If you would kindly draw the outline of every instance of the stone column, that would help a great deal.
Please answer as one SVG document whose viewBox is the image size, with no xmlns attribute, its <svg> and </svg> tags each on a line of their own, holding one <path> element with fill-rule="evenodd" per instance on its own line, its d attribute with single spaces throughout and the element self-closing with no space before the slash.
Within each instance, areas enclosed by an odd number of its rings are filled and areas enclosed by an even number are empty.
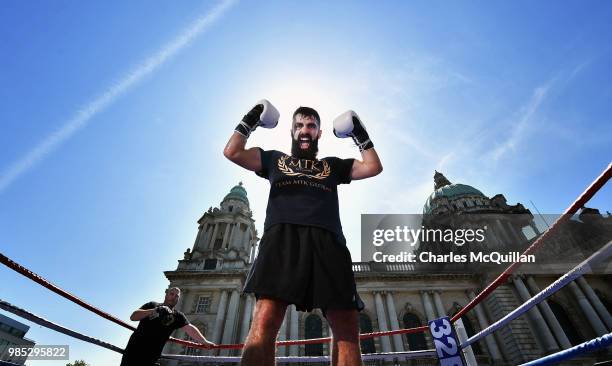
<svg viewBox="0 0 612 366">
<path fill-rule="evenodd" d="M 547 302 L 547 300 L 543 300 L 538 306 L 552 330 L 557 340 L 563 349 L 571 348 L 572 346 L 570 342 Z M 540 289 L 532 276 L 527 276 L 526 281 L 530 291 L 535 294 L 539 293 Z"/>
<path fill-rule="evenodd" d="M 494 336 L 491 334 L 484 338 L 486 344 L 489 351 L 491 357 L 494 361 L 498 361 L 501 363 L 502 358 L 501 353 L 495 340 Z M 477 304 L 474 308 L 481 331 L 485 329 L 489 326 L 487 319 L 483 310 L 480 304 Z M 472 299 L 476 297 L 475 293 L 471 290 L 468 295 L 469 298 Z"/>
<path fill-rule="evenodd" d="M 559 350 L 556 342 L 542 315 L 537 307 L 533 307 L 527 314 L 531 322 L 535 329 L 536 336 L 540 336 L 544 350 L 547 354 Z M 527 302 L 531 297 L 525 285 L 519 276 L 514 276 L 513 282 L 519 294 L 519 296 L 523 302 Z"/>
<path fill-rule="evenodd" d="M 255 247 L 252 245 L 250 245 L 249 248 L 248 253 L 249 251 L 249 263 L 253 263 L 254 259 L 254 255 Z"/>
<path fill-rule="evenodd" d="M 437 312 L 438 316 L 438 318 L 443 317 L 447 315 L 442 302 L 439 290 L 435 290 L 434 292 L 433 290 L 433 296 L 435 308 Z"/>
<path fill-rule="evenodd" d="M 205 235 L 205 232 L 202 226 L 201 225 L 198 229 L 198 234 L 197 232 L 196 238 L 194 244 L 194 250 L 199 247 L 200 241 L 204 239 Z"/>
<path fill-rule="evenodd" d="M 216 236 L 217 236 L 219 225 L 219 223 L 218 222 L 214 224 L 214 228 L 208 244 L 209 249 L 213 249 Z"/>
<path fill-rule="evenodd" d="M 579 285 L 582 290 L 605 324 L 608 329 L 612 329 L 612 317 L 608 311 L 595 292 L 582 275 L 576 281 Z"/>
<path fill-rule="evenodd" d="M 234 332 L 238 311 L 239 304 L 239 300 L 240 296 L 238 290 L 232 290 L 229 303 L 227 318 L 223 332 L 222 343 L 225 344 L 233 343 L 234 337 Z M 224 349 L 219 353 L 226 356 L 230 354 L 229 349 Z"/>
<path fill-rule="evenodd" d="M 243 249 L 246 250 L 248 249 L 248 245 L 245 244 L 242 239 L 243 234 L 242 233 L 241 226 L 244 224 L 240 222 L 237 222 L 236 227 L 236 232 L 234 236 L 234 238 L 235 246 Z"/>
<path fill-rule="evenodd" d="M 242 224 L 239 222 L 237 222 L 236 225 L 234 239 L 234 244 L 237 248 L 246 249 L 240 238 L 241 234 L 241 230 L 240 228 Z"/>
<path fill-rule="evenodd" d="M 225 318 L 228 294 L 227 291 L 222 291 L 221 294 L 219 304 L 217 310 L 216 318 L 212 338 L 213 342 L 218 344 L 221 340 L 221 334 L 223 323 Z"/>
<path fill-rule="evenodd" d="M 398 320 L 398 316 L 395 308 L 394 301 L 391 291 L 386 293 L 387 311 L 388 311 L 391 328 L 391 330 L 398 330 L 400 329 Z M 404 352 L 403 345 L 402 337 L 400 334 L 396 334 L 392 336 L 395 352 Z"/>
<path fill-rule="evenodd" d="M 231 226 L 231 230 L 229 235 L 228 246 L 229 247 L 233 247 L 234 245 L 233 241 L 235 236 L 236 227 L 237 225 L 236 223 L 232 223 Z"/>
<path fill-rule="evenodd" d="M 247 336 L 249 331 L 253 308 L 253 297 L 250 295 L 246 295 L 243 315 L 240 334 L 239 342 L 244 342 Z"/>
<path fill-rule="evenodd" d="M 245 230 L 241 232 L 239 240 L 240 240 L 241 244 L 245 246 L 245 247 L 249 247 L 250 245 L 247 235 L 248 230 L 249 232 L 249 227 L 250 226 L 246 225 Z"/>
<path fill-rule="evenodd" d="M 208 227 L 206 232 L 203 238 L 203 240 L 201 244 L 203 249 L 208 249 L 210 245 L 210 237 L 212 236 L 212 232 L 214 228 L 214 224 L 207 223 Z"/>
<path fill-rule="evenodd" d="M 230 227 L 232 226 L 231 223 L 227 223 L 226 226 L 223 236 L 222 248 L 224 249 L 227 248 L 229 239 L 229 235 Z"/>
<path fill-rule="evenodd" d="M 190 290 L 186 289 L 182 289 L 180 293 L 180 296 L 178 301 L 175 307 L 175 309 L 177 309 L 184 313 L 189 313 L 189 312 L 185 305 L 187 302 L 187 298 L 190 293 Z"/>
<path fill-rule="evenodd" d="M 512 240 L 509 236 L 500 220 L 498 219 L 495 220 L 496 224 L 497 228 L 498 228 L 500 233 L 502 237 L 504 242 L 504 245 L 507 249 L 507 247 L 512 246 Z"/>
<path fill-rule="evenodd" d="M 208 222 L 207 224 L 207 228 L 205 233 L 202 238 L 200 245 L 203 250 L 209 249 L 210 244 L 210 240 L 214 228 Z"/>
<path fill-rule="evenodd" d="M 495 248 L 501 248 L 502 246 L 501 240 L 498 237 L 495 232 L 493 223 L 491 222 L 490 222 L 486 224 L 487 228 L 485 231 L 485 235 L 487 239 L 487 244 L 488 244 L 486 248 L 487 249 L 491 250 Z"/>
<path fill-rule="evenodd" d="M 568 284 L 571 290 L 588 320 L 595 332 L 598 336 L 602 336 L 608 332 L 604 324 L 599 318 L 595 310 L 591 305 L 586 297 L 575 282 L 574 280 Z"/>
<path fill-rule="evenodd" d="M 383 332 L 388 330 L 385 312 L 383 305 L 381 294 L 380 292 L 374 292 L 376 310 L 379 327 L 379 331 Z M 391 346 L 390 341 L 388 336 L 380 337 L 381 344 L 384 352 L 391 352 Z"/>
<path fill-rule="evenodd" d="M 422 301 L 426 316 L 428 321 L 436 319 L 436 316 L 434 310 L 429 293 L 428 291 L 421 291 L 421 295 Z"/>
<path fill-rule="evenodd" d="M 506 220 L 506 225 L 511 236 L 514 240 L 515 241 L 514 245 L 511 246 L 514 248 L 520 248 L 523 241 L 517 233 L 515 226 L 511 223 L 507 221 Z"/>
<path fill-rule="evenodd" d="M 289 306 L 290 312 L 290 317 L 291 321 L 290 326 L 290 340 L 297 340 L 299 336 L 299 315 L 294 304 Z M 298 345 L 293 345 L 289 347 L 289 356 L 298 356 L 299 350 Z"/>
<path fill-rule="evenodd" d="M 461 344 L 468 340 L 468 336 L 466 330 L 461 318 L 459 318 L 454 324 L 455 329 L 458 337 L 458 340 Z M 464 348 L 462 351 L 465 357 L 466 362 L 467 366 L 476 366 L 478 365 L 474 354 L 471 345 Z"/>
</svg>

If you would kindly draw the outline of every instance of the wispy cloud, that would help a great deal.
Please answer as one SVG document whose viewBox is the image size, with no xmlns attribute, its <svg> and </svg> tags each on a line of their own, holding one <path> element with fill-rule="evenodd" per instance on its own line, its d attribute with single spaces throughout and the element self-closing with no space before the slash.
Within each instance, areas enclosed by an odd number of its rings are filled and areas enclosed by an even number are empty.
<svg viewBox="0 0 612 366">
<path fill-rule="evenodd" d="M 508 151 L 514 149 L 523 137 L 527 129 L 534 119 L 542 104 L 546 98 L 550 90 L 552 81 L 536 88 L 535 88 L 530 99 L 526 105 L 522 107 L 519 113 L 518 121 L 513 125 L 507 138 L 492 151 L 491 155 L 493 160 L 497 161 Z"/>
<path fill-rule="evenodd" d="M 236 1 L 232 0 L 224 0 L 207 13 L 197 19 L 175 38 L 167 44 L 161 47 L 159 51 L 147 59 L 132 70 L 118 82 L 112 85 L 100 95 L 86 104 L 76 112 L 74 116 L 65 123 L 56 131 L 47 136 L 42 142 L 29 151 L 22 157 L 11 164 L 0 176 L 0 194 L 23 174 L 33 167 L 75 134 L 78 130 L 86 126 L 94 116 L 106 108 L 140 81 L 153 72 L 188 45 L 198 36 L 204 32 L 222 16 Z"/>
<path fill-rule="evenodd" d="M 517 114 L 517 120 L 513 124 L 505 140 L 498 145 L 489 153 L 489 157 L 494 161 L 498 161 L 508 152 L 514 149 L 526 136 L 530 126 L 535 122 L 544 102 L 548 99 L 555 99 L 586 69 L 591 65 L 593 59 L 587 59 L 573 66 L 570 65 L 562 66 L 552 78 L 542 85 L 534 89 L 528 102 L 521 108 Z M 555 132 L 564 127 L 559 123 L 555 123 Z"/>
</svg>

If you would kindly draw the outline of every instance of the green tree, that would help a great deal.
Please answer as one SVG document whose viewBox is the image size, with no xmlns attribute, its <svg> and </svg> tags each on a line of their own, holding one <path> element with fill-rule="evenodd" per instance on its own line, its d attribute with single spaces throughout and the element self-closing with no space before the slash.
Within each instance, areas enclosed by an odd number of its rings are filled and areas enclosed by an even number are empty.
<svg viewBox="0 0 612 366">
<path fill-rule="evenodd" d="M 69 363 L 65 365 L 67 366 L 91 366 L 88 364 L 83 360 L 76 360 L 72 363 Z"/>
</svg>

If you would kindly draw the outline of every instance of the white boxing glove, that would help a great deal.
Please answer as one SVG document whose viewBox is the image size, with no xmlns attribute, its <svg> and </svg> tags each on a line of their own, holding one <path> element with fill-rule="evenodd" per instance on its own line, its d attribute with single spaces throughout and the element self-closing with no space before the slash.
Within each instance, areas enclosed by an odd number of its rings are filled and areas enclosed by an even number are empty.
<svg viewBox="0 0 612 366">
<path fill-rule="evenodd" d="M 244 116 L 242 120 L 235 129 L 236 132 L 248 138 L 251 132 L 255 130 L 259 126 L 266 128 L 274 128 L 278 123 L 280 115 L 277 109 L 266 99 L 262 99 Z"/>
<path fill-rule="evenodd" d="M 277 126 L 279 120 L 280 114 L 278 110 L 266 99 L 263 99 L 257 103 L 262 104 L 264 108 L 262 113 L 261 113 L 259 125 L 265 128 L 273 128 Z"/>
<path fill-rule="evenodd" d="M 365 128 L 358 115 L 352 110 L 348 110 L 334 119 L 333 123 L 334 133 L 337 137 L 342 138 L 351 137 L 360 150 L 363 151 L 374 147 Z"/>
</svg>

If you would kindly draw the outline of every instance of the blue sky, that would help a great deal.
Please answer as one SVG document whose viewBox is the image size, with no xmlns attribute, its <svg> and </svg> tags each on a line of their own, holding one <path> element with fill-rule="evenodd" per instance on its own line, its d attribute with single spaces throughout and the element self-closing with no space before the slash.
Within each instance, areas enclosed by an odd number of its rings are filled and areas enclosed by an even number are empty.
<svg viewBox="0 0 612 366">
<path fill-rule="evenodd" d="M 0 18 L 0 251 L 86 300 L 124 319 L 143 302 L 160 298 L 167 283 L 162 271 L 174 269 L 185 248 L 193 246 L 199 217 L 210 206 L 216 206 L 232 186 L 243 180 L 261 233 L 267 195 L 267 182 L 225 161 L 221 151 L 239 118 L 260 98 L 269 98 L 282 113 L 276 130 L 257 130 L 248 144 L 288 151 L 290 114 L 301 104 L 318 108 L 323 121 L 321 156 L 359 157 L 355 147 L 331 134 L 331 119 L 347 109 L 355 109 L 365 122 L 386 170 L 376 179 L 356 182 L 340 189 L 341 216 L 353 258 L 359 259 L 359 222 L 361 213 L 418 213 L 432 189 L 434 168 L 444 173 L 451 181 L 473 185 L 489 196 L 503 192 L 510 203 L 534 201 L 543 213 L 561 213 L 610 162 L 612 141 L 612 39 L 612 4 L 604 1 L 508 1 L 314 2 L 308 5 L 291 2 L 148 1 L 70 2 L 5 1 Z M 5 268 L 0 270 L 0 298 L 64 325 L 123 347 L 130 332 L 94 316 Z M 27 335 L 41 344 L 71 344 L 72 359 L 83 358 L 94 365 L 118 364 L 118 355 L 35 326 Z M 608 184 L 589 205 L 611 212 L 612 190 Z"/>
</svg>

